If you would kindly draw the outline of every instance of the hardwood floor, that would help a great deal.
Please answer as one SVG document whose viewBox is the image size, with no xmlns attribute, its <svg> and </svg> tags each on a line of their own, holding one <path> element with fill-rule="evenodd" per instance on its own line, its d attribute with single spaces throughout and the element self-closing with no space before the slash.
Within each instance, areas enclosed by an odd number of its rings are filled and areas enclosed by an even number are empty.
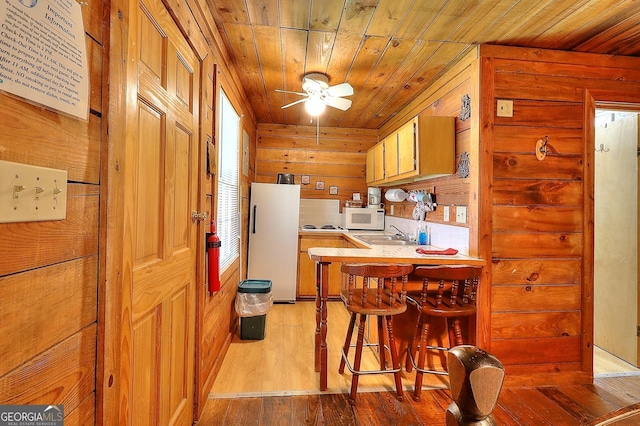
<svg viewBox="0 0 640 426">
<path fill-rule="evenodd" d="M 312 303 L 297 303 L 293 305 L 276 305 L 267 315 L 266 338 L 261 341 L 244 341 L 234 339 L 198 425 L 391 425 L 445 425 L 444 413 L 451 400 L 445 379 L 437 378 L 426 386 L 420 402 L 413 401 L 408 394 L 402 402 L 396 400 L 392 379 L 385 376 L 363 377 L 356 407 L 349 405 L 347 397 L 350 375 L 341 376 L 337 372 L 338 357 L 335 356 L 346 326 L 339 325 L 344 311 L 340 303 L 331 304 L 329 308 L 330 334 L 328 338 L 330 350 L 329 390 L 325 393 L 317 391 L 317 375 L 313 370 L 313 329 L 314 307 Z M 547 387 L 503 389 L 493 415 L 499 425 L 583 425 L 596 418 L 640 401 L 640 376 L 596 377 L 594 384 Z M 412 377 L 407 375 L 405 385 L 407 391 L 412 390 Z"/>
</svg>

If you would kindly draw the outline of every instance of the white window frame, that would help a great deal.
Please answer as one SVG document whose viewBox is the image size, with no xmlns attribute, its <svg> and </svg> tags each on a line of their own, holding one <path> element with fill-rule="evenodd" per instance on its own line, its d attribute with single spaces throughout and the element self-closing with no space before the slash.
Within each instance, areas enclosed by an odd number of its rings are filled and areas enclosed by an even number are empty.
<svg viewBox="0 0 640 426">
<path fill-rule="evenodd" d="M 240 219 L 241 215 L 240 192 L 240 164 L 239 160 L 240 144 L 240 116 L 222 89 L 220 91 L 218 152 L 217 207 L 217 233 L 221 241 L 220 262 L 220 275 L 240 257 L 240 236 L 241 228 Z"/>
</svg>

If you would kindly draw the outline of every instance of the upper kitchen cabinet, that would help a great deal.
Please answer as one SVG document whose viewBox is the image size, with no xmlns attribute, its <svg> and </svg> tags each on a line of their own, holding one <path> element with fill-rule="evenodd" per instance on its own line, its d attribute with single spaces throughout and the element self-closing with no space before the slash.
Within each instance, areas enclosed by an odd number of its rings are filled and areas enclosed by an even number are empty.
<svg viewBox="0 0 640 426">
<path fill-rule="evenodd" d="M 367 183 L 377 185 L 382 184 L 385 180 L 385 169 L 384 142 L 383 140 L 371 148 L 367 151 L 366 162 L 366 177 Z"/>
<path fill-rule="evenodd" d="M 370 149 L 367 156 L 367 184 L 383 186 L 455 173 L 455 136 L 454 117 L 446 117 L 419 115 L 404 125 Z M 378 172 L 369 174 L 369 170 L 374 170 Z"/>
</svg>

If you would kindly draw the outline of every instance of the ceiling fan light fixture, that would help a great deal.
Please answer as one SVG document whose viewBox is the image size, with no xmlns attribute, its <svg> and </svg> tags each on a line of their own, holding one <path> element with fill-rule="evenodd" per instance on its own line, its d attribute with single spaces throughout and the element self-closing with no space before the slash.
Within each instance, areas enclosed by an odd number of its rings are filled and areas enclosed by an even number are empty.
<svg viewBox="0 0 640 426">
<path fill-rule="evenodd" d="M 326 108 L 326 103 L 318 96 L 310 96 L 305 103 L 305 108 L 308 113 L 312 116 L 318 116 L 323 113 Z"/>
</svg>

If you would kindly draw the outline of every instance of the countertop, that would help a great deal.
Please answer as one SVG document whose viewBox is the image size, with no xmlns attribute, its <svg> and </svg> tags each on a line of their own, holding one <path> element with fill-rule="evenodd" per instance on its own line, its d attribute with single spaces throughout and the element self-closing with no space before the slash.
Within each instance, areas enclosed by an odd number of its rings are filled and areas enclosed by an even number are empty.
<svg viewBox="0 0 640 426">
<path fill-rule="evenodd" d="M 484 266 L 484 259 L 461 254 L 451 255 L 426 255 L 417 253 L 415 249 L 419 247 L 429 250 L 441 250 L 445 248 L 428 245 L 424 246 L 413 245 L 376 245 L 368 244 L 353 235 L 385 234 L 385 231 L 344 231 L 342 235 L 361 247 L 359 248 L 339 248 L 313 247 L 308 249 L 309 256 L 312 260 L 324 262 L 387 262 L 391 261 L 399 263 L 424 264 L 460 264 Z M 308 235 L 305 230 L 304 235 Z"/>
</svg>

